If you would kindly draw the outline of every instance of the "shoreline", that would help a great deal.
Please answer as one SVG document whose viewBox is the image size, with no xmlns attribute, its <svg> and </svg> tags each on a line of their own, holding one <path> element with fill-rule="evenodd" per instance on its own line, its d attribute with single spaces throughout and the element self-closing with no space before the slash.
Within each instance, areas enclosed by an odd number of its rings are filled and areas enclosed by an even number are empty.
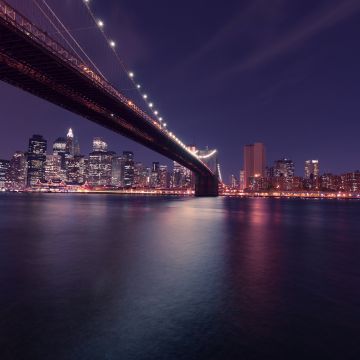
<svg viewBox="0 0 360 360">
<path fill-rule="evenodd" d="M 285 192 L 263 193 L 245 193 L 234 191 L 229 191 L 225 192 L 219 193 L 219 197 L 246 198 L 262 198 L 285 199 L 322 199 L 337 200 L 342 199 L 351 200 L 360 200 L 360 193 L 353 193 L 343 192 L 345 193 L 333 192 L 328 193 L 322 192 Z M 192 190 L 181 191 L 167 190 L 84 190 L 62 191 L 36 190 L 25 190 L 23 191 L 0 191 L 0 193 L 7 194 L 21 193 L 22 194 L 87 194 L 91 195 L 102 194 L 120 195 L 143 196 L 166 196 L 189 197 L 194 197 L 194 191 Z"/>
</svg>

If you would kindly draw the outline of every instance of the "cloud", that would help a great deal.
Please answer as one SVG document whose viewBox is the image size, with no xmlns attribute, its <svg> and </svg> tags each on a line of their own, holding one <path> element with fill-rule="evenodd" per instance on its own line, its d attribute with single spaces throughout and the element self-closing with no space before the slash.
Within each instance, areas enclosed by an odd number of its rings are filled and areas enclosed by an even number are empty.
<svg viewBox="0 0 360 360">
<path fill-rule="evenodd" d="M 335 6 L 329 7 L 307 17 L 297 25 L 291 29 L 267 44 L 258 47 L 247 55 L 237 64 L 221 72 L 217 77 L 228 77 L 240 72 L 253 69 L 265 64 L 277 57 L 282 55 L 298 47 L 323 31 L 350 17 L 360 11 L 360 2 L 356 0 L 338 2 Z"/>
</svg>

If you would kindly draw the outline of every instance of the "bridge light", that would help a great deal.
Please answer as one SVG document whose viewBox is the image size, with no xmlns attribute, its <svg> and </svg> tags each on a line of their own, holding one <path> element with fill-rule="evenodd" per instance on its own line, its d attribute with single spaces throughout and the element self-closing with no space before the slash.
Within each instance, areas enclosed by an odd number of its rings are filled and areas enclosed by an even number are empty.
<svg viewBox="0 0 360 360">
<path fill-rule="evenodd" d="M 142 85 L 138 84 L 136 85 L 137 89 L 140 89 L 142 87 L 140 86 Z"/>
<path fill-rule="evenodd" d="M 148 97 L 147 93 L 146 95 L 145 93 L 143 96 L 144 99 L 147 99 Z"/>
<path fill-rule="evenodd" d="M 155 115 L 158 115 L 158 111 L 156 109 L 154 112 Z"/>
<path fill-rule="evenodd" d="M 113 48 L 117 45 L 116 44 L 112 39 L 109 43 L 112 48 Z"/>
<path fill-rule="evenodd" d="M 104 26 L 104 22 L 102 20 L 98 20 L 98 22 L 97 23 L 100 28 L 102 28 Z"/>
<path fill-rule="evenodd" d="M 153 102 L 149 103 L 149 107 L 151 108 L 155 105 L 152 103 Z"/>
<path fill-rule="evenodd" d="M 132 78 L 134 77 L 134 73 L 133 72 L 129 72 L 129 77 Z"/>
<path fill-rule="evenodd" d="M 160 122 L 164 120 L 163 119 L 162 117 L 159 117 L 159 120 Z"/>
<path fill-rule="evenodd" d="M 166 127 L 167 125 L 167 123 L 164 123 L 163 126 Z"/>
</svg>

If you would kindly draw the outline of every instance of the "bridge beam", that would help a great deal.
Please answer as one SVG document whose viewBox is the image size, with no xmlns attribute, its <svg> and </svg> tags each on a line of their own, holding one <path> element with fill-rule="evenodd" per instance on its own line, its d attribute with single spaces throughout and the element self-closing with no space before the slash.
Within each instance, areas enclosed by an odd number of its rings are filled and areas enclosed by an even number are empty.
<svg viewBox="0 0 360 360">
<path fill-rule="evenodd" d="M 219 184 L 218 180 L 216 176 L 204 176 L 195 174 L 195 196 L 198 197 L 214 197 L 218 196 L 218 188 Z"/>
</svg>

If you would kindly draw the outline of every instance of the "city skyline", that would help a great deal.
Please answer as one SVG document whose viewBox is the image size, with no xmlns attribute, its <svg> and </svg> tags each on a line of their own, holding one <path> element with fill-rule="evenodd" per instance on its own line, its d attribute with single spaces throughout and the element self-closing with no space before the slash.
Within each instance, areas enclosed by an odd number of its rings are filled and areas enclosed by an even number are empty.
<svg viewBox="0 0 360 360">
<path fill-rule="evenodd" d="M 359 81 L 356 66 L 360 59 L 360 52 L 353 40 L 352 34 L 358 26 L 359 6 L 355 1 L 334 2 L 319 1 L 316 7 L 309 1 L 297 2 L 296 12 L 283 1 L 272 4 L 270 13 L 266 2 L 229 2 L 228 10 L 217 11 L 211 6 L 206 7 L 207 20 L 197 39 L 190 36 L 194 29 L 191 25 L 180 37 L 176 22 L 162 42 L 158 37 L 160 28 L 150 26 L 148 14 L 159 20 L 171 9 L 165 2 L 158 12 L 146 3 L 140 10 L 131 1 L 124 1 L 121 10 L 136 22 L 115 23 L 112 12 L 119 8 L 113 1 L 94 4 L 94 10 L 105 19 L 107 28 L 121 43 L 121 54 L 147 88 L 172 128 L 188 143 L 194 143 L 203 148 L 207 146 L 219 149 L 225 179 L 242 167 L 234 155 L 241 153 L 243 144 L 261 141 L 267 145 L 269 159 L 291 158 L 297 165 L 307 159 L 321 159 L 324 172 L 338 173 L 359 168 L 357 142 L 357 134 L 360 126 L 357 120 L 357 85 Z M 149 163 L 154 156 L 152 152 L 124 138 L 110 132 L 9 86 L 1 83 L 0 90 L 3 101 L 3 116 L 7 123 L 7 134 L 0 143 L 0 157 L 7 158 L 27 137 L 33 131 L 55 137 L 61 128 L 73 126 L 81 131 L 80 143 L 86 144 L 86 139 L 96 133 L 107 139 L 113 149 L 131 148 Z M 267 49 L 264 42 L 265 34 L 261 29 L 253 45 L 242 54 L 237 50 L 238 44 L 249 45 L 249 37 L 242 37 L 242 31 L 234 20 L 248 14 L 249 21 L 254 20 L 265 26 L 263 13 L 267 13 L 269 25 L 274 31 L 270 35 L 275 45 Z M 118 72 L 109 67 L 109 79 L 126 90 L 123 77 L 119 80 Z M 224 57 L 208 63 L 206 55 L 214 54 L 219 48 Z M 62 12 L 68 15 L 66 19 L 70 26 L 73 20 L 67 4 L 63 4 Z M 92 51 L 86 42 L 91 34 L 86 31 L 77 35 L 84 41 L 87 50 Z M 204 3 L 200 1 L 189 16 L 194 20 Z M 172 30 L 179 36 L 179 43 L 174 44 L 169 40 L 173 35 Z M 284 18 L 288 19 L 284 33 L 279 24 Z M 304 32 L 305 23 L 310 23 L 312 31 Z M 204 78 L 203 72 L 214 74 L 208 80 Z M 97 62 L 103 63 L 97 54 L 93 54 Z M 205 68 L 198 72 L 199 61 Z M 238 68 L 234 68 L 234 60 L 239 62 Z M 137 41 L 131 41 L 131 31 Z M 232 71 L 231 76 L 226 73 L 227 68 Z M 213 81 L 215 86 L 209 86 L 208 81 Z M 337 84 L 344 90 L 339 92 Z M 149 42 L 150 46 L 145 46 L 145 41 Z M 21 136 L 17 137 L 20 128 Z"/>
<path fill-rule="evenodd" d="M 108 143 L 102 137 L 94 136 L 92 140 L 92 147 L 89 153 L 82 152 L 78 139 L 78 134 L 71 127 L 65 132 L 67 136 L 59 136 L 52 142 L 47 140 L 43 135 L 35 134 L 29 138 L 27 150 L 15 151 L 10 159 L 0 159 L 0 190 L 15 190 L 36 189 L 40 186 L 63 187 L 75 190 L 80 186 L 88 188 L 109 187 L 116 189 L 173 189 L 194 190 L 195 184 L 195 174 L 174 161 L 171 165 L 161 163 L 156 159 L 147 164 L 137 157 L 132 150 L 123 150 L 118 153 L 109 148 Z M 239 171 L 238 176 L 233 174 L 226 181 L 222 177 L 217 149 L 199 149 L 194 145 L 187 147 L 193 152 L 210 168 L 220 182 L 221 193 L 226 194 L 227 189 L 250 193 L 273 191 L 293 191 L 297 192 L 308 191 L 353 192 L 358 193 L 360 189 L 360 170 L 348 171 L 338 174 L 322 171 L 321 164 L 318 159 L 305 160 L 302 167 L 303 172 L 299 177 L 295 170 L 296 166 L 293 160 L 287 158 L 279 159 L 267 162 L 267 149 L 263 143 L 246 144 L 243 148 L 243 161 L 244 167 Z"/>
</svg>

